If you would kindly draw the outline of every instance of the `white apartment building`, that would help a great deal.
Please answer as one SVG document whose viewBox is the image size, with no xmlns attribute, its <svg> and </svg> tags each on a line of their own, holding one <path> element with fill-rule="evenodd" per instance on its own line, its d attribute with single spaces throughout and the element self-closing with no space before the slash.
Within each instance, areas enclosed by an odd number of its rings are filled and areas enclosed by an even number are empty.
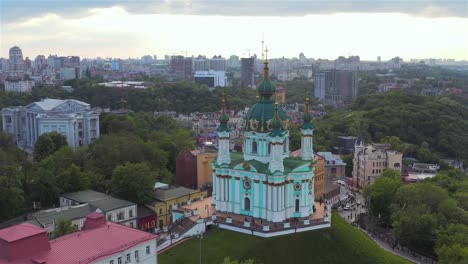
<svg viewBox="0 0 468 264">
<path fill-rule="evenodd" d="M 80 101 L 72 99 L 63 100 L 53 99 L 45 99 L 26 106 L 2 108 L 3 126 L 3 131 L 10 134 L 14 135 L 18 146 L 29 149 L 32 149 L 38 137 L 44 133 L 56 131 L 65 136 L 70 147 L 75 148 L 82 145 L 87 145 L 99 138 L 100 134 L 99 127 L 99 113 L 91 110 L 90 105 Z"/>
<path fill-rule="evenodd" d="M 5 81 L 4 83 L 5 87 L 5 91 L 10 92 L 31 92 L 32 88 L 35 86 L 35 82 L 33 81 L 17 80 L 15 81 Z"/>
<path fill-rule="evenodd" d="M 199 83 L 207 85 L 207 86 L 212 88 L 217 87 L 225 87 L 226 85 L 226 76 L 224 71 L 215 71 L 209 70 L 211 71 L 196 71 L 194 75 L 194 82 Z"/>
</svg>

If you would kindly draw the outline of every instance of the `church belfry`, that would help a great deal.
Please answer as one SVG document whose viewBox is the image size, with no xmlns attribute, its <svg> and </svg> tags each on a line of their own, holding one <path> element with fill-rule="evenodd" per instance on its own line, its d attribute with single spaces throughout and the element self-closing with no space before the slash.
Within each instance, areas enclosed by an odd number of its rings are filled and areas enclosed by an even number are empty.
<svg viewBox="0 0 468 264">
<path fill-rule="evenodd" d="M 312 118 L 310 114 L 309 105 L 310 102 L 308 96 L 306 99 L 305 110 L 303 118 L 303 124 L 301 128 L 301 156 L 302 160 L 312 160 L 314 154 L 313 153 L 313 132 L 314 128 L 312 122 Z"/>
<path fill-rule="evenodd" d="M 229 164 L 231 163 L 230 154 L 230 130 L 228 126 L 229 117 L 228 116 L 226 112 L 226 103 L 224 94 L 223 92 L 222 105 L 222 111 L 219 119 L 220 123 L 220 125 L 218 129 L 218 148 L 217 163 L 221 165 L 222 164 Z"/>
</svg>

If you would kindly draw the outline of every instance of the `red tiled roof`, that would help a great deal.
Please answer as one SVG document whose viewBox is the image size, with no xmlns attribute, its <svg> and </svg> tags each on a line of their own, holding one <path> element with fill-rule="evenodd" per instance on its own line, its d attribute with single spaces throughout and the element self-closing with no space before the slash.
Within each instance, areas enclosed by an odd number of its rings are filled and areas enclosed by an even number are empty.
<svg viewBox="0 0 468 264">
<path fill-rule="evenodd" d="M 0 230 L 0 239 L 5 241 L 10 242 L 16 241 L 24 238 L 36 235 L 42 233 L 46 232 L 46 230 L 44 229 L 28 223 L 24 223 L 15 226 Z"/>
<path fill-rule="evenodd" d="M 85 230 L 66 235 L 54 240 L 50 240 L 50 249 L 38 253 L 34 255 L 10 261 L 0 258 L 0 264 L 21 264 L 42 263 L 53 264 L 76 263 L 90 263 L 105 257 L 118 253 L 147 241 L 152 240 L 156 240 L 158 236 L 135 229 L 109 222 L 89 230 Z M 4 230 L 0 230 L 0 237 L 8 241 L 12 241 L 34 235 L 47 230 L 28 224 L 22 224 L 17 226 L 8 228 Z M 99 214 L 100 218 L 104 216 Z"/>
<path fill-rule="evenodd" d="M 96 260 L 125 250 L 146 241 L 158 238 L 155 235 L 138 230 L 109 222 L 105 226 L 73 233 L 54 240 L 50 241 L 51 246 L 51 250 L 38 255 L 32 259 L 42 259 L 48 264 L 79 263 L 89 263 Z"/>
</svg>

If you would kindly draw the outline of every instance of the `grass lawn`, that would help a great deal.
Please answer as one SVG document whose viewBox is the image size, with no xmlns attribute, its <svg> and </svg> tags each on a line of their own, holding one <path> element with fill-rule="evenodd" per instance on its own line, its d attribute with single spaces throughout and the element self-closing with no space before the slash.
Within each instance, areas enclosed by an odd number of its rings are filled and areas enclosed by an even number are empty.
<svg viewBox="0 0 468 264">
<path fill-rule="evenodd" d="M 202 241 L 202 263 L 215 264 L 220 264 L 226 256 L 239 260 L 254 259 L 255 263 L 272 264 L 279 263 L 283 264 L 296 263 L 338 263 L 349 264 L 356 263 L 363 264 L 367 263 L 372 264 L 387 263 L 392 264 L 411 263 L 382 249 L 363 233 L 354 228 L 338 215 L 334 213 L 332 217 L 332 228 L 270 238 L 262 238 L 230 231 L 217 228 L 213 228 L 206 233 Z M 158 263 L 162 264 L 177 263 L 199 263 L 199 240 L 191 239 L 163 253 L 158 256 Z"/>
</svg>

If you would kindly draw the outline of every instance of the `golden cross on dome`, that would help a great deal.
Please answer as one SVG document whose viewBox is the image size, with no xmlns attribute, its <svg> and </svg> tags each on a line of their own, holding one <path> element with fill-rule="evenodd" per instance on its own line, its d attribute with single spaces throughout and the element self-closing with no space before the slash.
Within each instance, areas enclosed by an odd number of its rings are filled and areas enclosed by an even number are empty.
<svg viewBox="0 0 468 264">
<path fill-rule="evenodd" d="M 269 51 L 267 46 L 266 45 L 265 54 L 265 60 L 268 60 L 268 51 Z"/>
</svg>

